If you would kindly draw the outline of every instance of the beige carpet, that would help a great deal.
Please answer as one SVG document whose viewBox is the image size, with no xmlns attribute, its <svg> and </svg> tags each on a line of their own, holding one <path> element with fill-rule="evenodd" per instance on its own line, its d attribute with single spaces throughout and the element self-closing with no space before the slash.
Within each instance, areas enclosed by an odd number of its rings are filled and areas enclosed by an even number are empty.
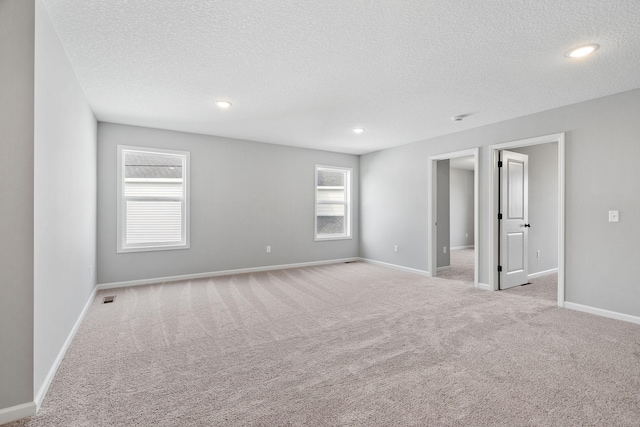
<svg viewBox="0 0 640 427">
<path fill-rule="evenodd" d="M 450 254 L 450 269 L 439 272 L 438 277 L 444 279 L 454 280 L 473 283 L 474 279 L 474 255 L 475 253 L 473 248 L 452 250 Z M 531 281 L 526 285 L 511 288 L 505 291 L 510 293 L 544 299 L 551 301 L 557 302 L 557 274 L 552 274 L 530 280 Z"/>
<path fill-rule="evenodd" d="M 503 292 L 511 293 L 516 295 L 533 297 L 543 299 L 557 303 L 558 298 L 557 295 L 557 274 L 551 274 L 530 280 L 529 284 L 514 287 L 504 290 Z"/>
<path fill-rule="evenodd" d="M 474 256 L 475 250 L 471 248 L 464 249 L 452 250 L 450 252 L 450 269 L 439 271 L 437 274 L 438 277 L 446 279 L 464 281 L 473 283 L 474 279 Z"/>
<path fill-rule="evenodd" d="M 519 426 L 636 426 L 640 424 L 640 326 L 555 307 L 555 302 L 512 292 L 491 292 L 474 289 L 466 283 L 434 279 L 363 263 L 352 263 L 137 287 L 101 292 L 92 305 L 55 378 L 38 416 L 10 426 Z M 100 305 L 100 299 L 109 293 L 118 295 L 114 304 Z"/>
</svg>

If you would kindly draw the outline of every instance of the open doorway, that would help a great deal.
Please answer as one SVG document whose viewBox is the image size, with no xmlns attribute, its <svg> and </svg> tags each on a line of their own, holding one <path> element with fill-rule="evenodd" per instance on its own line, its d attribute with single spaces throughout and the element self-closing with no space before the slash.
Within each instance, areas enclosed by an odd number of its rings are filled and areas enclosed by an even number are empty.
<svg viewBox="0 0 640 427">
<path fill-rule="evenodd" d="M 431 275 L 456 280 L 471 282 L 478 287 L 478 170 L 478 148 L 434 156 L 430 156 L 428 165 L 430 181 L 428 201 L 429 243 L 429 271 Z"/>
<path fill-rule="evenodd" d="M 528 214 L 522 219 L 521 230 L 526 230 L 527 242 L 524 251 L 523 262 L 525 271 L 524 286 L 511 288 L 513 291 L 556 301 L 561 308 L 564 304 L 564 134 L 556 134 L 491 146 L 494 170 L 491 188 L 492 200 L 492 217 L 490 239 L 492 266 L 492 290 L 509 288 L 512 283 L 501 283 L 505 278 L 505 269 L 510 270 L 505 264 L 510 262 L 505 256 L 504 244 L 508 227 L 504 226 L 504 207 L 499 205 L 505 201 L 500 196 L 500 158 L 507 153 L 526 156 L 528 165 L 528 179 L 529 187 L 527 192 Z M 505 174 L 510 172 L 504 170 L 504 163 L 501 171 Z M 512 230 L 512 236 L 519 234 Z M 514 237 L 514 242 L 519 241 Z"/>
</svg>

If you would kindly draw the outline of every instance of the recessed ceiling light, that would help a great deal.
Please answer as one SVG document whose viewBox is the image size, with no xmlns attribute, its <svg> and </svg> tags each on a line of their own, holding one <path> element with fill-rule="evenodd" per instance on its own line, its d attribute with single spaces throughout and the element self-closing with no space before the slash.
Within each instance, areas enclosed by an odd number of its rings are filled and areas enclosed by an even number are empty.
<svg viewBox="0 0 640 427">
<path fill-rule="evenodd" d="M 355 128 L 354 127 L 353 132 L 357 134 L 362 134 L 364 132 L 364 128 Z"/>
<path fill-rule="evenodd" d="M 219 100 L 214 103 L 221 109 L 226 109 L 230 107 L 232 105 L 231 102 L 224 100 Z"/>
<path fill-rule="evenodd" d="M 578 58 L 586 56 L 594 52 L 599 48 L 599 44 L 589 44 L 570 50 L 564 55 L 569 58 Z"/>
</svg>

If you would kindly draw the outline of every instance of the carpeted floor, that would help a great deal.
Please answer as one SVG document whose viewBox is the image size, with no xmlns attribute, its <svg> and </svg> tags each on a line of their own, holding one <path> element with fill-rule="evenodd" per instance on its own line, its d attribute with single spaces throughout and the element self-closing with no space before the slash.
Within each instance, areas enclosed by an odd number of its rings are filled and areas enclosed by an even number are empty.
<svg viewBox="0 0 640 427">
<path fill-rule="evenodd" d="M 467 249 L 450 250 L 450 269 L 444 270 L 437 273 L 438 277 L 447 279 L 464 281 L 473 283 L 474 279 L 474 256 L 475 250 L 472 248 L 465 248 Z"/>
<path fill-rule="evenodd" d="M 9 425 L 13 426 L 543 426 L 636 426 L 640 424 L 640 326 L 555 307 L 555 302 L 515 292 L 488 292 L 469 287 L 467 283 L 425 277 L 364 263 L 350 263 L 136 287 L 101 292 L 91 306 L 53 382 L 38 416 Z M 101 305 L 103 295 L 117 294 L 114 304 Z"/>
<path fill-rule="evenodd" d="M 474 248 L 467 248 L 465 249 L 452 250 L 450 254 L 450 269 L 438 272 L 439 278 L 473 283 L 474 277 Z M 529 296 L 557 302 L 557 275 L 553 274 L 530 280 L 527 285 L 515 287 L 505 290 L 507 292 L 525 296 Z"/>
<path fill-rule="evenodd" d="M 558 299 L 557 290 L 557 274 L 550 274 L 530 280 L 528 284 L 514 287 L 501 291 L 516 295 L 533 297 L 550 301 L 557 303 Z"/>
</svg>

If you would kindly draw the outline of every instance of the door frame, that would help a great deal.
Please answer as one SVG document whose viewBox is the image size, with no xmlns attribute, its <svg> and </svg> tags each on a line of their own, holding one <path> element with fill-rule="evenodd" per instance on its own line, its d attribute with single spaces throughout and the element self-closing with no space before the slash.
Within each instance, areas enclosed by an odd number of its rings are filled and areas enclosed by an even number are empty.
<svg viewBox="0 0 640 427">
<path fill-rule="evenodd" d="M 498 201 L 499 192 L 498 188 L 499 178 L 498 166 L 499 156 L 499 151 L 503 150 L 549 143 L 557 143 L 558 157 L 558 210 L 557 214 L 558 222 L 558 282 L 557 305 L 563 308 L 565 301 L 565 133 L 560 133 L 496 144 L 490 146 L 490 158 L 492 170 L 490 174 L 490 198 L 491 202 L 489 228 L 490 257 L 489 268 L 491 281 L 490 290 L 498 291 L 498 248 L 499 236 L 497 236 L 498 228 Z"/>
<path fill-rule="evenodd" d="M 479 239 L 479 147 L 432 156 L 428 157 L 427 171 L 429 180 L 427 201 L 428 207 L 427 211 L 428 235 L 428 272 L 431 277 L 437 277 L 437 254 L 436 250 L 437 242 L 437 231 L 435 226 L 436 212 L 437 182 L 437 161 L 469 156 L 473 156 L 474 160 L 474 269 L 474 287 L 479 287 L 479 252 L 480 248 Z"/>
</svg>

